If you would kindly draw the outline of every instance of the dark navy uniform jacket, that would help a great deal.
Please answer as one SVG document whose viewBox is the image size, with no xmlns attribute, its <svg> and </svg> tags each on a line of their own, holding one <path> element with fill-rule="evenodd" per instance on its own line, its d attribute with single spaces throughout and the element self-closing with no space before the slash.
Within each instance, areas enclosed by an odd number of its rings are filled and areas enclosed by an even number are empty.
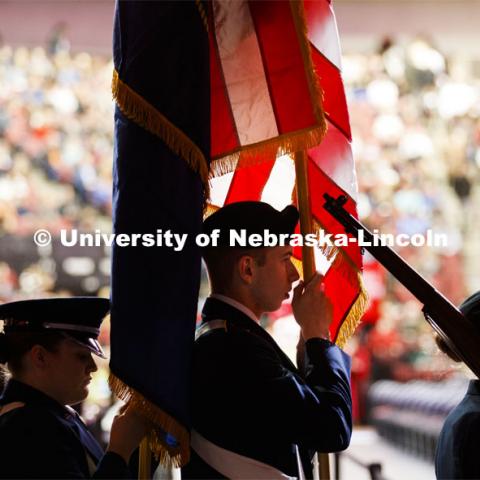
<svg viewBox="0 0 480 480">
<path fill-rule="evenodd" d="M 460 403 L 448 416 L 441 431 L 437 446 L 435 465 L 436 474 L 438 479 L 480 479 L 480 380 L 472 380 L 469 385 L 466 395 Z"/>
<path fill-rule="evenodd" d="M 298 476 L 295 444 L 299 448 L 306 477 L 312 476 L 311 459 L 314 451 L 329 452 L 344 450 L 349 445 L 352 424 L 350 384 L 350 361 L 348 356 L 330 342 L 320 339 L 311 339 L 306 342 L 306 355 L 308 363 L 305 377 L 301 374 L 268 333 L 253 320 L 233 306 L 214 298 L 208 298 L 203 310 L 203 322 L 216 319 L 227 320 L 226 329 L 215 329 L 204 334 L 195 342 L 193 376 L 193 428 L 209 441 L 223 448 L 268 464 L 290 476 Z M 192 450 L 190 463 L 182 469 L 182 478 L 225 478 L 209 466 Z"/>
<path fill-rule="evenodd" d="M 25 406 L 10 410 L 0 416 L 0 478 L 91 478 L 93 473 L 93 478 L 132 478 L 124 459 L 111 451 L 104 455 L 103 450 L 76 413 L 71 409 L 66 408 L 45 394 L 21 382 L 10 380 L 0 400 L 0 407 L 15 402 L 23 402 Z"/>
</svg>

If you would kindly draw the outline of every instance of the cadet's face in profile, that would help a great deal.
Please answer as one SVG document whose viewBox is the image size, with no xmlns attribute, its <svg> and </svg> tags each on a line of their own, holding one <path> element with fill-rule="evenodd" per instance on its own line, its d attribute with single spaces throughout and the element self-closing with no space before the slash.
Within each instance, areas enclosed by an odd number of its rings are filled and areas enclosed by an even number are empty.
<svg viewBox="0 0 480 480">
<path fill-rule="evenodd" d="M 261 312 L 269 312 L 277 310 L 283 301 L 288 298 L 293 283 L 299 279 L 299 275 L 291 260 L 292 256 L 292 247 L 288 246 L 282 247 L 265 248 L 266 255 L 265 264 L 256 267 L 253 288 L 257 303 Z"/>
<path fill-rule="evenodd" d="M 87 348 L 69 339 L 60 342 L 59 350 L 55 352 L 48 352 L 49 359 L 48 366 L 48 374 L 50 378 L 51 390 L 54 392 L 56 400 L 65 405 L 72 405 L 80 402 L 86 398 L 88 394 L 88 385 L 91 379 L 91 373 L 98 369 L 92 357 L 91 351 Z"/>
</svg>

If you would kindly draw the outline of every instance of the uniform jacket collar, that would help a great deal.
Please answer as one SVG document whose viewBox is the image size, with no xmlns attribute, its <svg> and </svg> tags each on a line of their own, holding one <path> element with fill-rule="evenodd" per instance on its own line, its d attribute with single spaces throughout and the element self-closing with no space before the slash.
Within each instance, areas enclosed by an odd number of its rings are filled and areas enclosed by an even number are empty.
<svg viewBox="0 0 480 480">
<path fill-rule="evenodd" d="M 230 304 L 226 303 L 218 298 L 208 297 L 205 303 L 202 312 L 202 324 L 208 321 L 220 319 L 225 320 L 230 323 L 235 327 L 249 332 L 265 340 L 276 352 L 282 361 L 283 365 L 293 372 L 298 373 L 296 366 L 294 364 L 278 345 L 268 332 L 266 331 L 250 317 Z"/>
<path fill-rule="evenodd" d="M 480 395 L 480 380 L 470 380 L 467 392 L 467 394 L 472 395 Z"/>
<path fill-rule="evenodd" d="M 218 294 L 213 294 L 209 297 L 211 298 L 219 300 L 239 310 L 250 318 L 257 323 L 259 323 L 259 320 L 253 312 L 248 308 L 244 305 L 238 301 L 230 297 L 224 295 Z"/>
</svg>

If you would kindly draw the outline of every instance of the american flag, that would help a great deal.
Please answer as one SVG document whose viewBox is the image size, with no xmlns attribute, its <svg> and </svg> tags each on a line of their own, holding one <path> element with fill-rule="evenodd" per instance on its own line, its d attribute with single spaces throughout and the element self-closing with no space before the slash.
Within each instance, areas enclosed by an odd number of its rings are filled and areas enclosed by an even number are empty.
<svg viewBox="0 0 480 480">
<path fill-rule="evenodd" d="M 323 208 L 323 194 L 328 193 L 335 197 L 341 194 L 348 195 L 346 209 L 356 217 L 357 184 L 351 146 L 351 133 L 346 99 L 341 74 L 341 55 L 336 21 L 331 3 L 327 0 L 283 1 L 213 0 L 210 24 L 211 118 L 211 208 L 215 209 L 231 202 L 246 200 L 264 200 L 279 208 L 295 200 L 294 165 L 290 155 L 298 151 L 307 151 L 310 200 L 314 226 L 333 234 L 344 233 L 343 228 Z M 331 329 L 332 336 L 341 347 L 353 332 L 360 319 L 366 304 L 366 294 L 361 280 L 362 260 L 358 246 L 350 243 L 347 247 L 327 248 L 317 253 L 317 264 L 325 273 L 326 292 L 334 306 L 334 319 Z M 300 259 L 300 249 L 294 253 Z"/>
</svg>

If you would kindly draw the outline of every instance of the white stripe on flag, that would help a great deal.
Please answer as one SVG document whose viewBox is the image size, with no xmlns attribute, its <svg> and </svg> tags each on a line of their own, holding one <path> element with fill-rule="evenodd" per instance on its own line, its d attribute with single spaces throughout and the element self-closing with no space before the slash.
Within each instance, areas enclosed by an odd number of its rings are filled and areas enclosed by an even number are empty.
<svg viewBox="0 0 480 480">
<path fill-rule="evenodd" d="M 308 9 L 307 21 L 308 37 L 311 43 L 329 60 L 341 71 L 341 51 L 337 26 L 335 16 L 332 8 L 329 2 L 325 1 L 317 1 L 310 2 L 307 0 L 304 7 Z"/>
<path fill-rule="evenodd" d="M 247 0 L 217 0 L 213 2 L 216 39 L 222 68 L 237 130 L 241 145 L 247 145 L 278 136 L 278 132 L 263 65 L 259 46 Z"/>
<path fill-rule="evenodd" d="M 293 159 L 288 155 L 282 155 L 284 156 L 278 157 L 273 167 L 268 180 L 266 183 L 262 192 L 261 201 L 268 203 L 278 210 L 281 210 L 292 203 L 292 192 L 295 185 L 295 167 Z"/>
<path fill-rule="evenodd" d="M 221 176 L 211 178 L 209 182 L 210 184 L 210 203 L 215 206 L 222 207 L 224 204 L 233 178 L 234 172 L 230 172 Z"/>
</svg>

